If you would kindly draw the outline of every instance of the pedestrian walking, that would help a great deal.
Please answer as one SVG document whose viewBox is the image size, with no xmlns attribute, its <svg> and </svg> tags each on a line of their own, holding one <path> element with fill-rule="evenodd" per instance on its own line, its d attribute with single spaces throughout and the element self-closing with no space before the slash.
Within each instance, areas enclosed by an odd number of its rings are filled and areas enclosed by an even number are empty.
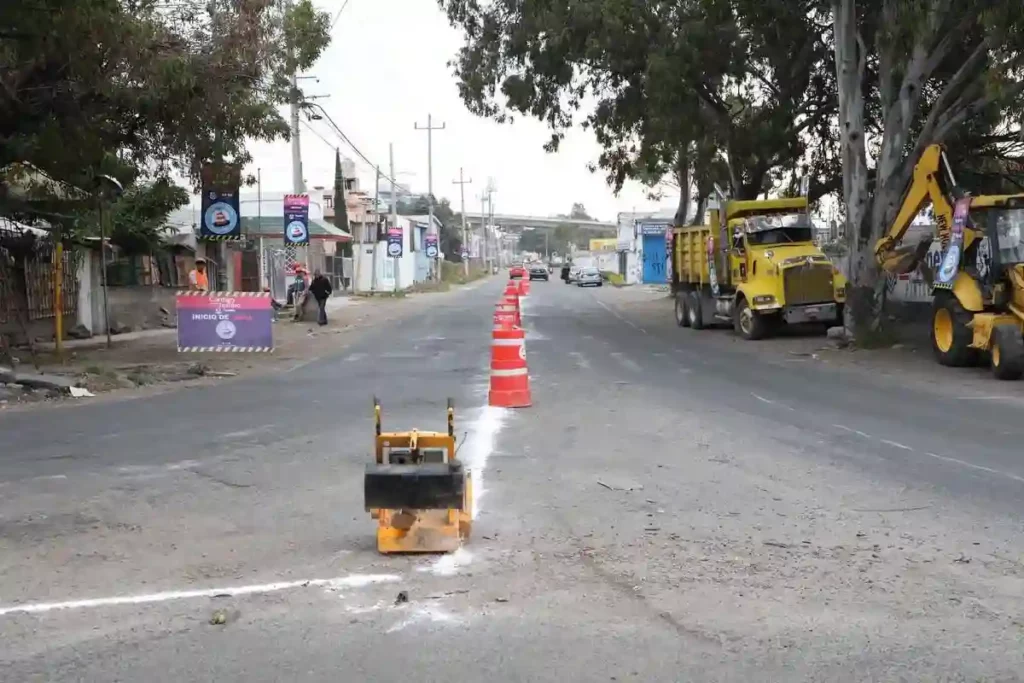
<svg viewBox="0 0 1024 683">
<path fill-rule="evenodd" d="M 318 268 L 314 273 L 314 277 L 309 287 L 309 291 L 314 297 L 318 305 L 318 324 L 322 326 L 327 325 L 326 303 L 333 290 L 332 286 L 328 278 L 326 278 Z"/>
</svg>

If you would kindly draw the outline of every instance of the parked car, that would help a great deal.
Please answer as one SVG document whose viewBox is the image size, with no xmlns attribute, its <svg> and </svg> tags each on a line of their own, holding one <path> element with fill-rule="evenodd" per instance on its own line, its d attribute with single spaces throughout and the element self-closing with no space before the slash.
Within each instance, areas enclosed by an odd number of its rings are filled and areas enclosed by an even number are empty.
<svg viewBox="0 0 1024 683">
<path fill-rule="evenodd" d="M 542 264 L 532 264 L 529 269 L 529 280 L 540 280 L 549 281 L 549 270 Z"/>
<path fill-rule="evenodd" d="M 509 268 L 509 275 L 510 279 L 520 279 L 525 277 L 526 273 L 525 268 L 521 265 L 514 265 Z"/>
<path fill-rule="evenodd" d="M 599 270 L 595 267 L 584 267 L 579 272 L 576 279 L 577 285 L 581 287 L 588 286 L 603 286 L 603 278 Z"/>
</svg>

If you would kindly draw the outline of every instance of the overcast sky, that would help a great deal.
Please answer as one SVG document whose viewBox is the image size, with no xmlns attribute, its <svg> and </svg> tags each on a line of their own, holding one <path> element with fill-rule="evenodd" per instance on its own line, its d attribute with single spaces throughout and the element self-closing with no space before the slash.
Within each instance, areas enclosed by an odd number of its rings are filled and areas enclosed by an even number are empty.
<svg viewBox="0 0 1024 683">
<path fill-rule="evenodd" d="M 618 212 L 656 208 L 639 185 L 629 185 L 616 198 L 600 173 L 588 172 L 587 163 L 596 160 L 600 150 L 591 134 L 578 129 L 570 133 L 557 154 L 547 154 L 541 146 L 550 137 L 545 126 L 536 120 L 518 119 L 512 124 L 498 124 L 468 113 L 458 95 L 455 80 L 447 63 L 463 42 L 460 32 L 450 27 L 435 0 L 349 0 L 332 33 L 332 43 L 308 75 L 319 78 L 319 84 L 309 80 L 302 82 L 307 95 L 331 95 L 318 101 L 359 149 L 386 172 L 389 142 L 393 143 L 398 179 L 420 192 L 427 189 L 427 133 L 414 130 L 414 123 L 425 125 L 429 112 L 437 125 L 445 123 L 445 130 L 434 132 L 433 192 L 437 197 L 448 197 L 459 210 L 459 188 L 451 182 L 458 178 L 460 165 L 473 183 L 466 186 L 467 211 L 480 212 L 479 195 L 490 175 L 496 180 L 495 212 L 546 216 L 569 211 L 574 202 L 581 202 L 594 217 L 612 222 Z M 372 187 L 373 171 L 336 138 L 326 121 L 309 122 L 329 145 L 304 126 L 300 127 L 304 174 L 308 187 L 333 185 L 334 145 L 355 162 L 363 187 Z M 273 144 L 253 143 L 254 167 L 260 167 L 265 190 L 291 190 L 290 144 L 282 141 Z M 333 18 L 346 0 L 316 0 Z M 662 204 L 673 205 L 672 196 Z"/>
</svg>

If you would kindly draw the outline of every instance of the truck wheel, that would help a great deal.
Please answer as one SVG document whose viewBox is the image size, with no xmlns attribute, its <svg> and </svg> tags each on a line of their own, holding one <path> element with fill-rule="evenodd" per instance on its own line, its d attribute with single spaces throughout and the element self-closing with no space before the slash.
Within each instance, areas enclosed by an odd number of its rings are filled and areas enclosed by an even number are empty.
<svg viewBox="0 0 1024 683">
<path fill-rule="evenodd" d="M 1000 380 L 1019 380 L 1024 374 L 1024 339 L 1019 328 L 1014 325 L 998 325 L 993 332 L 991 346 L 991 367 L 994 377 Z"/>
<path fill-rule="evenodd" d="M 736 306 L 734 317 L 734 326 L 736 331 L 743 337 L 748 340 L 758 340 L 764 337 L 767 331 L 767 327 L 766 322 L 762 316 L 750 308 L 745 298 L 740 298 Z"/>
<path fill-rule="evenodd" d="M 676 324 L 681 327 L 690 327 L 690 321 L 688 316 L 686 296 L 685 294 L 676 296 L 674 308 Z"/>
<path fill-rule="evenodd" d="M 687 316 L 689 320 L 689 326 L 696 330 L 701 330 L 705 328 L 700 293 L 697 291 L 691 291 L 688 296 L 689 300 L 686 306 Z"/>
<path fill-rule="evenodd" d="M 952 367 L 960 367 L 974 365 L 978 362 L 978 350 L 969 346 L 973 340 L 973 331 L 967 326 L 973 317 L 950 292 L 936 292 L 933 303 L 933 319 L 931 337 L 934 354 L 940 364 Z"/>
</svg>

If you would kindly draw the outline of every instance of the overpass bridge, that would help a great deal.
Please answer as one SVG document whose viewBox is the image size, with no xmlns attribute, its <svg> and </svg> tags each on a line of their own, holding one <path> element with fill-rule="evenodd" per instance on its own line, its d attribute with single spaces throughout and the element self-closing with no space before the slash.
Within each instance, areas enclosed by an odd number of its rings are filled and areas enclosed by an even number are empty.
<svg viewBox="0 0 1024 683">
<path fill-rule="evenodd" d="M 591 220 L 585 220 L 557 217 L 541 217 L 521 215 L 501 214 L 487 215 L 467 213 L 466 217 L 468 225 L 474 227 L 480 227 L 484 221 L 506 231 L 510 231 L 523 228 L 544 229 L 553 229 L 561 225 L 567 225 L 586 230 L 603 231 L 614 231 L 618 228 L 616 223 Z"/>
</svg>

